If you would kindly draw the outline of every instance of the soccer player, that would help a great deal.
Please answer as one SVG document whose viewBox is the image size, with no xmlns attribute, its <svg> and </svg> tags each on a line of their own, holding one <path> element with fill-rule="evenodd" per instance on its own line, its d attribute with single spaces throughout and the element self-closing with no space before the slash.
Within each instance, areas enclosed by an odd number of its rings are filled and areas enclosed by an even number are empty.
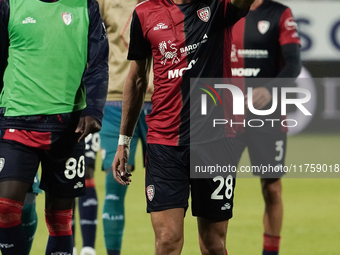
<svg viewBox="0 0 340 255">
<path fill-rule="evenodd" d="M 253 104 L 256 109 L 269 109 L 271 105 L 272 87 L 280 87 L 281 82 L 277 78 L 296 78 L 301 70 L 300 51 L 300 41 L 294 20 L 291 11 L 288 7 L 276 2 L 268 0 L 255 0 L 247 16 L 235 25 L 233 31 L 233 40 L 231 61 L 233 77 L 243 77 L 244 73 L 248 73 L 248 78 L 268 78 L 266 84 L 260 83 L 253 89 Z M 247 125 L 235 138 L 237 163 L 239 161 L 246 146 L 253 166 L 270 166 L 284 165 L 287 136 L 286 131 L 279 124 L 272 127 L 270 123 L 265 122 L 264 126 L 260 128 L 252 128 Z M 264 225 L 263 246 L 263 255 L 277 255 L 279 250 L 280 234 L 282 224 L 283 208 L 281 194 L 281 174 L 274 174 L 260 175 L 262 191 L 265 203 L 265 208 L 263 221 Z M 271 116 L 256 116 L 247 110 L 245 118 L 246 122 L 250 119 L 281 119 L 281 110 L 280 105 Z M 245 87 L 254 86 L 254 80 L 245 80 Z M 256 70 L 256 72 L 245 72 L 245 70 Z"/>
<path fill-rule="evenodd" d="M 4 86 L 0 96 L 0 159 L 1 163 L 0 182 L 0 235 L 1 251 L 3 255 L 15 254 L 20 255 L 26 254 L 27 247 L 21 221 L 22 208 L 25 196 L 33 182 L 39 163 L 42 165 L 42 175 L 40 187 L 45 191 L 45 220 L 50 233 L 45 254 L 71 254 L 73 246 L 71 222 L 74 197 L 83 195 L 85 191 L 84 174 L 84 138 L 90 133 L 99 131 L 107 92 L 108 67 L 107 63 L 108 45 L 97 2 L 93 0 L 83 1 L 40 1 L 29 2 L 22 0 L 0 0 L 0 20 L 8 32 L 0 34 L 1 38 L 6 37 L 9 42 L 8 61 L 4 76 Z"/>
<path fill-rule="evenodd" d="M 124 88 L 122 117 L 118 147 L 112 168 L 115 180 L 124 185 L 131 184 L 130 174 L 126 168 L 129 152 L 129 145 L 142 105 L 148 82 L 147 70 L 149 61 L 153 57 L 154 89 L 152 100 L 153 106 L 151 114 L 147 115 L 148 132 L 147 137 L 146 178 L 147 211 L 151 214 L 151 219 L 155 234 L 156 254 L 180 254 L 183 246 L 183 225 L 191 184 L 192 214 L 197 216 L 201 254 L 226 254 L 225 243 L 228 221 L 232 216 L 233 184 L 226 196 L 216 197 L 212 195 L 219 186 L 219 182 L 215 182 L 211 179 L 191 179 L 189 167 L 190 149 L 190 104 L 189 100 L 190 78 L 207 77 L 226 77 L 231 75 L 230 62 L 231 29 L 234 23 L 247 13 L 248 8 L 253 1 L 223 0 L 202 1 L 176 0 L 144 1 L 136 7 L 132 20 L 128 58 L 132 62 Z M 221 143 L 226 149 L 227 156 L 224 156 L 224 163 L 233 165 L 232 138 L 235 134 L 235 130 L 223 127 L 220 139 L 208 142 L 202 136 L 202 142 L 208 147 Z M 208 158 L 213 157 L 214 150 L 207 150 Z M 220 209 L 229 202 L 228 208 Z M 185 52 L 186 46 L 191 49 Z"/>
<path fill-rule="evenodd" d="M 96 132 L 85 137 L 85 178 L 86 194 L 78 198 L 78 206 L 80 221 L 81 232 L 83 243 L 80 255 L 96 255 L 95 246 L 96 235 L 97 225 L 97 220 L 98 202 L 96 189 L 94 175 L 96 155 L 100 148 L 100 139 L 99 134 L 100 133 Z M 74 209 L 72 221 L 72 231 L 74 243 L 73 255 L 77 255 L 77 250 L 75 246 L 75 205 Z"/>
<path fill-rule="evenodd" d="M 103 221 L 104 237 L 105 244 L 108 255 L 119 255 L 121 250 L 125 221 L 125 214 L 124 205 L 127 186 L 123 186 L 119 184 L 114 180 L 111 170 L 111 166 L 117 147 L 113 146 L 118 144 L 120 123 L 122 112 L 122 103 L 124 82 L 128 74 L 130 63 L 126 58 L 128 52 L 130 25 L 134 8 L 139 1 L 135 0 L 116 1 L 108 0 L 99 0 L 100 11 L 102 15 L 107 31 L 110 52 L 109 57 L 109 86 L 107 100 L 104 110 L 104 116 L 102 126 L 100 133 L 103 161 L 101 166 L 106 173 L 105 188 L 105 197 L 102 217 Z M 146 114 L 150 113 L 152 107 L 151 100 L 151 87 L 146 95 L 143 110 L 138 120 L 137 126 L 132 139 L 130 147 L 130 155 L 128 163 L 129 172 L 135 168 L 134 160 L 138 140 L 140 139 L 144 150 L 146 146 L 146 141 L 147 125 L 145 121 Z"/>
<path fill-rule="evenodd" d="M 31 249 L 37 227 L 38 221 L 36 209 L 36 196 L 43 191 L 39 187 L 40 181 L 39 183 L 38 175 L 36 174 L 31 190 L 31 191 L 26 194 L 24 202 L 21 216 L 21 220 L 23 228 L 25 233 L 27 245 L 26 253 L 24 254 L 29 254 Z M 7 65 L 8 51 L 8 42 L 7 29 L 1 19 L 0 22 L 0 34 L 5 36 L 0 37 L 0 94 L 3 87 L 3 77 L 4 71 Z M 0 134 L 1 136 L 1 129 Z"/>
</svg>

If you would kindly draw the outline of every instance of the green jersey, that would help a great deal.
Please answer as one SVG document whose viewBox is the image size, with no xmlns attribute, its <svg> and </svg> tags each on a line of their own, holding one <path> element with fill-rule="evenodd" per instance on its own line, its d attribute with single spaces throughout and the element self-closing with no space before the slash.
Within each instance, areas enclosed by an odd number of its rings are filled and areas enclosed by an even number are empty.
<svg viewBox="0 0 340 255">
<path fill-rule="evenodd" d="M 62 0 L 52 3 L 48 3 L 37 0 L 9 0 L 10 6 L 10 12 L 8 25 L 9 43 L 10 41 L 8 63 L 4 76 L 4 88 L 0 96 L 0 107 L 5 107 L 5 116 L 47 115 L 74 112 L 86 108 L 85 89 L 82 83 L 83 74 L 86 67 L 88 47 L 89 18 L 86 0 Z"/>
</svg>

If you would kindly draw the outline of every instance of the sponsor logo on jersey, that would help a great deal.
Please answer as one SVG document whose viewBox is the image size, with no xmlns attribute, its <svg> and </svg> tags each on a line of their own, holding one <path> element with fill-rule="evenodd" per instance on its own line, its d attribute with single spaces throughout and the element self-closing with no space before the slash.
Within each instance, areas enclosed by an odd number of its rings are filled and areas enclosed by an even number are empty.
<svg viewBox="0 0 340 255">
<path fill-rule="evenodd" d="M 27 24 L 31 23 L 32 24 L 36 23 L 36 20 L 31 17 L 29 17 L 25 18 L 22 22 L 22 24 Z"/>
<path fill-rule="evenodd" d="M 154 185 L 149 185 L 146 190 L 147 192 L 147 196 L 150 202 L 151 201 L 152 201 L 154 197 L 155 193 L 155 189 Z"/>
<path fill-rule="evenodd" d="M 4 167 L 5 163 L 5 159 L 4 158 L 0 158 L 0 170 L 1 172 Z"/>
<path fill-rule="evenodd" d="M 294 20 L 293 17 L 290 17 L 286 19 L 284 23 L 285 24 L 285 28 L 288 30 L 292 30 L 297 29 L 297 24 Z"/>
<path fill-rule="evenodd" d="M 225 203 L 221 208 L 221 210 L 227 210 L 231 208 L 231 207 L 230 203 Z"/>
<path fill-rule="evenodd" d="M 262 69 L 258 68 L 232 68 L 232 74 L 233 76 L 244 77 L 256 77 L 260 71 Z"/>
<path fill-rule="evenodd" d="M 192 69 L 192 68 L 196 63 L 198 59 L 194 60 L 191 60 L 188 65 L 187 67 L 179 69 L 169 70 L 168 73 L 168 79 L 172 79 L 177 78 L 182 76 L 185 70 L 189 70 Z"/>
<path fill-rule="evenodd" d="M 160 43 L 159 44 L 158 48 L 163 57 L 161 58 L 161 62 L 164 66 L 166 64 L 167 60 L 172 60 L 172 64 L 176 63 L 176 64 L 180 61 L 177 55 L 177 51 L 176 44 L 172 43 L 170 40 L 167 42 L 163 41 Z"/>
<path fill-rule="evenodd" d="M 210 17 L 211 14 L 210 9 L 209 7 L 205 7 L 203 8 L 198 10 L 197 13 L 198 16 L 202 21 L 207 22 L 209 21 Z"/>
<path fill-rule="evenodd" d="M 268 58 L 269 52 L 268 54 L 268 50 L 264 49 L 237 49 L 236 45 L 234 44 L 232 44 L 231 51 L 231 62 L 238 62 L 238 58 L 257 58 L 255 59 L 264 58 Z"/>
<path fill-rule="evenodd" d="M 261 34 L 265 34 L 268 31 L 270 26 L 270 22 L 265 20 L 262 20 L 258 22 L 257 27 L 259 31 Z"/>
<path fill-rule="evenodd" d="M 167 29 L 168 27 L 169 26 L 163 23 L 159 23 L 154 27 L 153 31 L 154 30 L 157 31 L 155 30 Z"/>
<path fill-rule="evenodd" d="M 70 25 L 71 21 L 72 23 L 72 14 L 67 12 L 63 12 L 65 13 L 62 13 L 62 18 L 64 22 L 67 26 Z"/>
<path fill-rule="evenodd" d="M 206 43 L 208 39 L 208 36 L 205 34 L 203 37 L 202 41 L 200 42 L 185 46 L 185 47 L 180 48 L 180 52 L 182 57 L 185 56 L 189 55 L 195 52 L 196 50 L 199 46 L 200 45 Z"/>
<path fill-rule="evenodd" d="M 238 53 L 238 57 L 247 58 L 268 58 L 268 50 L 254 49 L 240 49 L 236 52 Z"/>
<path fill-rule="evenodd" d="M 51 253 L 51 255 L 71 255 L 71 253 L 65 252 L 57 252 L 59 251 Z"/>
<path fill-rule="evenodd" d="M 180 48 L 180 53 L 190 52 L 191 51 L 195 51 L 198 47 L 200 44 L 200 42 L 193 44 Z"/>
</svg>

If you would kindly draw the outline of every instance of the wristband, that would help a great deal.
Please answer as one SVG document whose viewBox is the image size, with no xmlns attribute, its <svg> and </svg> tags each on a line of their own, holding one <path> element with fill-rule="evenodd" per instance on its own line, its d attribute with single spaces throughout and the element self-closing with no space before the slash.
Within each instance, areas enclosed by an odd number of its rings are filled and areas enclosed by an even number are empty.
<svg viewBox="0 0 340 255">
<path fill-rule="evenodd" d="M 130 144 L 132 137 L 126 136 L 127 135 L 122 135 L 120 134 L 119 136 L 118 145 L 121 145 L 128 146 L 129 148 Z"/>
</svg>

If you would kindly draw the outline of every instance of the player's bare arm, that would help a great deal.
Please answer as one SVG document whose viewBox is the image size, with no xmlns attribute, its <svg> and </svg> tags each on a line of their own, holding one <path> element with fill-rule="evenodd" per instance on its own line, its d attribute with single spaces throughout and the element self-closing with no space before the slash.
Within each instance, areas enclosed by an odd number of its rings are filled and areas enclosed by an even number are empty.
<svg viewBox="0 0 340 255">
<path fill-rule="evenodd" d="M 231 3 L 236 7 L 240 9 L 244 9 L 249 8 L 254 1 L 255 0 L 231 0 Z"/>
<path fill-rule="evenodd" d="M 146 59 L 142 60 L 132 61 L 129 73 L 125 83 L 123 95 L 123 100 L 122 115 L 120 133 L 120 137 L 121 137 L 114 160 L 112 164 L 113 176 L 117 182 L 123 185 L 129 185 L 131 181 L 130 176 L 132 175 L 126 171 L 126 167 L 129 156 L 129 141 L 132 136 L 139 116 L 141 111 L 148 84 L 149 65 L 150 61 Z"/>
</svg>

